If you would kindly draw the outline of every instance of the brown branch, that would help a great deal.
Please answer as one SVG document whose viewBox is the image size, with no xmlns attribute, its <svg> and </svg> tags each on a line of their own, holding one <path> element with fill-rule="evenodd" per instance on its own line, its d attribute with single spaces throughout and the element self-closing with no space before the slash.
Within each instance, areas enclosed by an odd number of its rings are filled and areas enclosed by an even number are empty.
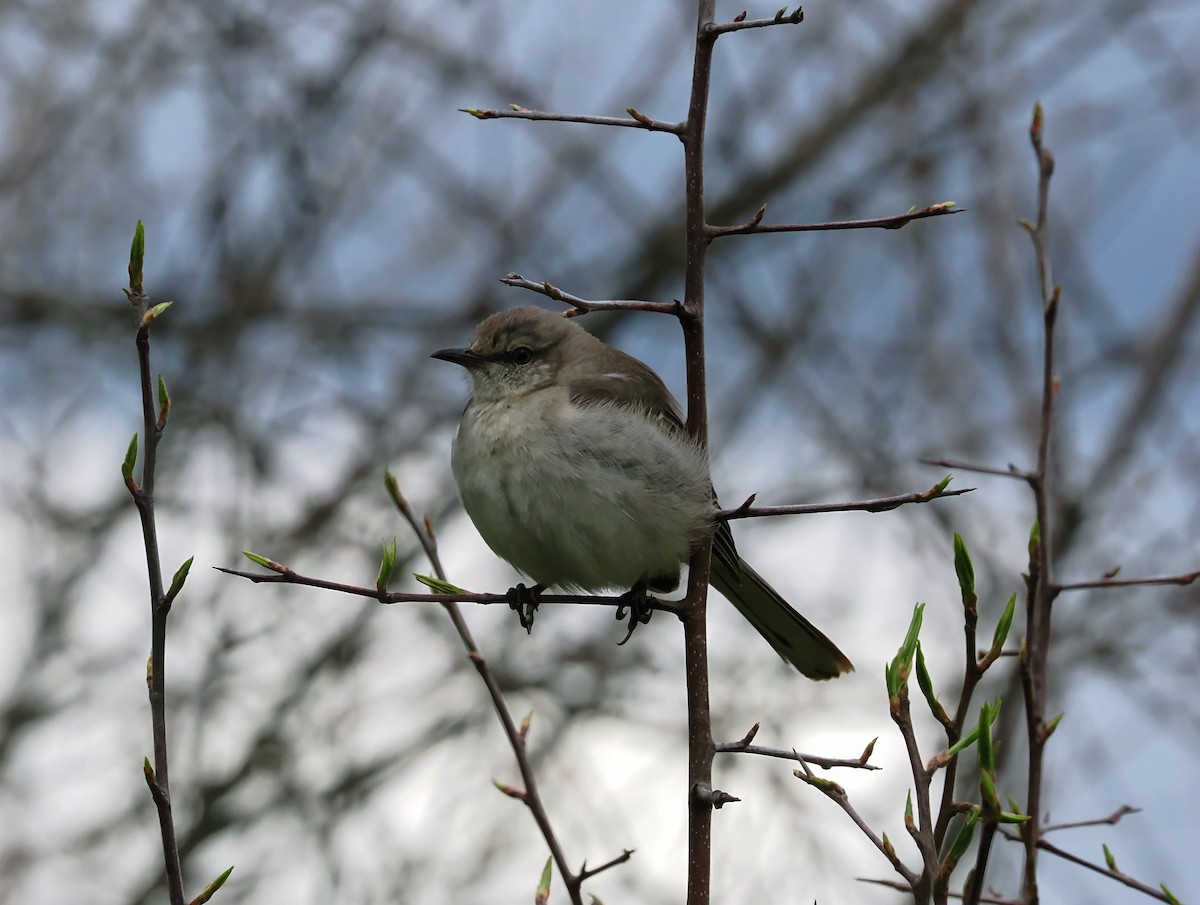
<svg viewBox="0 0 1200 905">
<path fill-rule="evenodd" d="M 517 119 L 537 121 L 574 123 L 639 129 L 656 132 L 662 132 L 681 135 L 684 124 L 653 120 L 631 107 L 626 109 L 630 118 L 552 113 L 533 110 L 514 104 L 507 110 L 467 108 L 458 108 L 463 112 L 481 120 L 498 119 Z"/>
<path fill-rule="evenodd" d="M 907 682 L 901 686 L 898 698 L 893 698 L 890 704 L 890 714 L 899 729 L 904 741 L 914 783 L 913 791 L 917 806 L 917 820 L 915 824 L 906 816 L 906 827 L 917 846 L 925 868 L 912 889 L 917 902 L 926 902 L 932 890 L 932 885 L 939 874 L 938 850 L 934 840 L 935 825 L 932 816 L 929 790 L 933 768 L 927 769 L 922 759 L 911 718 L 911 710 Z"/>
<path fill-rule="evenodd" d="M 913 891 L 920 880 L 919 876 L 901 861 L 890 842 L 886 842 L 876 834 L 851 804 L 843 787 L 833 781 L 816 777 L 806 763 L 797 755 L 803 769 L 793 771 L 795 776 L 807 784 L 816 788 L 839 806 L 863 833 L 888 860 L 896 871 L 908 884 L 907 891 Z"/>
<path fill-rule="evenodd" d="M 833 758 L 816 755 L 797 753 L 796 749 L 785 749 L 754 745 L 751 743 L 759 728 L 757 722 L 745 736 L 737 741 L 718 744 L 714 747 L 717 753 L 742 753 L 798 761 L 802 763 L 815 764 L 825 769 L 838 767 L 869 770 L 876 770 L 880 768 L 868 762 L 874 748 L 875 741 L 870 742 L 858 758 Z"/>
<path fill-rule="evenodd" d="M 1030 138 L 1038 168 L 1038 203 L 1036 224 L 1028 227 L 1033 240 L 1043 313 L 1043 347 L 1042 388 L 1036 470 L 1027 478 L 1035 498 L 1038 532 L 1030 553 L 1029 576 L 1026 610 L 1026 656 L 1021 658 L 1021 675 L 1025 706 L 1028 757 L 1026 810 L 1031 818 L 1020 828 L 1026 844 L 1021 893 L 1022 902 L 1037 905 L 1039 899 L 1037 869 L 1038 841 L 1041 837 L 1041 799 L 1045 744 L 1050 734 L 1045 717 L 1047 694 L 1047 667 L 1053 593 L 1051 537 L 1052 533 L 1049 517 L 1049 454 L 1055 393 L 1054 356 L 1055 328 L 1060 292 L 1051 284 L 1047 229 L 1049 183 L 1054 169 L 1054 156 L 1042 143 L 1043 123 L 1042 107 L 1038 103 L 1035 107 L 1030 129 Z"/>
<path fill-rule="evenodd" d="M 909 887 L 894 880 L 857 877 L 856 881 L 881 886 L 908 893 L 912 891 Z M 1017 901 L 998 897 L 984 895 L 977 900 L 986 905 L 1017 905 Z M 950 898 L 963 899 L 963 894 L 948 890 L 947 894 Z"/>
<path fill-rule="evenodd" d="M 692 80 L 686 121 L 680 135 L 683 146 L 685 186 L 685 225 L 684 312 L 679 319 L 683 333 L 687 394 L 687 428 L 691 438 L 704 450 L 708 445 L 707 385 L 704 330 L 705 272 L 708 241 L 705 233 L 704 152 L 712 63 L 716 34 L 706 33 L 715 16 L 715 0 L 698 0 Z M 684 656 L 688 723 L 688 842 L 687 905 L 709 905 L 711 892 L 712 797 L 704 792 L 712 789 L 712 765 L 715 752 L 710 711 L 707 639 L 707 599 L 712 541 L 706 541 L 695 552 L 690 562 L 688 586 L 683 609 Z"/>
<path fill-rule="evenodd" d="M 968 463 L 950 459 L 943 459 L 921 458 L 920 463 L 922 464 L 982 474 L 1018 479 L 1028 482 L 1033 474 L 1024 471 L 1011 464 L 1005 469 Z"/>
<path fill-rule="evenodd" d="M 284 566 L 279 566 L 283 571 L 258 573 L 213 566 L 218 571 L 249 580 L 255 583 L 277 583 L 312 587 L 350 595 L 370 598 L 386 605 L 401 603 L 429 603 L 433 604 L 468 603 L 483 605 L 512 604 L 513 598 L 508 594 L 464 592 L 460 594 L 394 592 L 381 592 L 375 587 L 353 585 L 302 575 Z M 556 604 L 618 606 L 624 602 L 621 597 L 555 594 L 538 595 L 538 604 Z M 682 604 L 651 597 L 646 597 L 653 609 L 679 614 Z"/>
<path fill-rule="evenodd" d="M 1054 592 L 1075 591 L 1081 590 L 1144 586 L 1160 586 L 1164 585 L 1187 586 L 1200 579 L 1200 571 L 1170 576 L 1124 579 L 1108 578 L 1092 581 L 1077 582 L 1054 585 Z"/>
<path fill-rule="evenodd" d="M 1169 902 L 1174 901 L 1160 889 L 1156 889 L 1130 876 L 1119 870 L 1092 862 L 1059 848 L 1043 838 L 1039 838 L 1036 843 L 1037 848 L 1063 859 L 1121 883 L 1160 901 Z M 1018 834 L 1002 831 L 1004 837 L 1013 841 L 1024 841 Z"/>
<path fill-rule="evenodd" d="M 571 306 L 572 310 L 564 312 L 563 317 L 575 317 L 596 311 L 627 310 L 645 311 L 673 315 L 680 318 L 684 312 L 684 306 L 678 301 L 665 303 L 636 300 L 606 300 L 602 301 L 586 300 L 562 291 L 547 281 L 539 282 L 528 280 L 516 273 L 510 273 L 499 280 L 503 284 L 536 292 Z"/>
<path fill-rule="evenodd" d="M 888 217 L 824 222 L 762 225 L 760 221 L 763 213 L 763 208 L 749 221 L 743 224 L 731 226 L 706 225 L 705 233 L 709 240 L 736 235 L 868 229 L 876 228 L 887 229 L 899 229 L 911 221 L 961 213 L 965 210 L 956 207 L 953 202 L 942 202 L 922 209 Z"/>
<path fill-rule="evenodd" d="M 749 20 L 745 18 L 746 14 L 744 11 L 728 23 L 710 23 L 705 26 L 705 34 L 715 37 L 740 30 L 754 29 L 781 25 L 798 24 L 804 20 L 803 7 L 797 7 L 792 13 L 788 14 L 785 7 L 778 11 L 773 18 L 768 18 Z"/>
<path fill-rule="evenodd" d="M 536 778 L 528 758 L 526 743 L 528 723 L 517 726 L 503 696 L 499 684 L 478 647 L 457 603 L 445 600 L 442 604 L 467 652 L 468 657 L 483 681 L 514 755 L 524 784 L 524 791 L 518 796 L 530 811 L 548 847 L 567 889 L 572 905 L 582 905 L 581 884 L 586 877 L 628 859 L 633 852 L 626 850 L 621 856 L 589 874 L 585 864 L 578 875 L 573 872 L 553 828 L 538 789 Z M 397 509 L 416 535 L 437 577 L 443 581 L 447 580 L 438 552 L 435 532 L 429 519 L 419 522 L 389 471 L 384 482 Z"/>
<path fill-rule="evenodd" d="M 994 811 L 989 817 L 985 817 L 977 849 L 975 865 L 970 876 L 970 884 L 967 894 L 962 898 L 967 905 L 979 905 L 984 900 L 983 889 L 987 866 L 998 826 Z"/>
<path fill-rule="evenodd" d="M 1106 817 L 1044 826 L 1042 830 L 1043 834 L 1053 831 L 1105 825 L 1115 825 L 1125 816 L 1132 814 L 1140 813 L 1142 809 L 1123 804 L 1115 811 Z"/>
<path fill-rule="evenodd" d="M 157 309 L 147 311 L 148 299 L 142 288 L 141 256 L 139 252 L 136 270 L 132 259 L 130 265 L 130 288 L 126 293 L 136 312 L 142 315 L 136 334 L 143 413 L 143 463 L 140 486 L 131 477 L 132 462 L 126 472 L 126 482 L 138 511 L 143 535 L 148 575 L 151 610 L 151 655 L 147 670 L 147 685 L 151 712 L 154 764 L 145 773 L 158 816 L 170 905 L 184 905 L 185 900 L 177 839 L 174 826 L 169 786 L 167 729 L 165 706 L 165 652 L 167 619 L 171 604 L 164 592 L 160 553 L 157 538 L 154 499 L 156 453 L 165 422 L 155 405 L 150 363 L 149 330 Z M 138 237 L 143 234 L 139 220 Z"/>
<path fill-rule="evenodd" d="M 954 716 L 949 724 L 943 723 L 946 732 L 948 749 L 954 746 L 960 739 L 970 712 L 974 691 L 987 668 L 976 654 L 978 621 L 977 598 L 972 592 L 971 598 L 964 598 L 964 676 L 958 704 Z M 940 852 L 955 812 L 953 800 L 957 775 L 958 757 L 949 761 L 943 781 L 941 801 L 934 830 L 934 844 Z"/>
<path fill-rule="evenodd" d="M 577 885 L 605 871 L 628 861 L 634 853 L 634 850 L 625 849 L 621 854 L 594 868 L 587 868 L 586 862 L 582 865 L 579 873 L 576 877 Z"/>
<path fill-rule="evenodd" d="M 753 507 L 749 505 L 756 497 L 752 496 L 738 508 L 719 511 L 715 517 L 719 522 L 738 519 L 851 511 L 882 512 L 893 510 L 903 505 L 927 503 L 938 498 L 957 496 L 972 492 L 975 488 L 967 488 L 952 490 L 938 490 L 934 488 L 928 491 L 908 493 L 894 496 L 860 501 L 829 503 L 786 505 L 769 507 Z"/>
</svg>

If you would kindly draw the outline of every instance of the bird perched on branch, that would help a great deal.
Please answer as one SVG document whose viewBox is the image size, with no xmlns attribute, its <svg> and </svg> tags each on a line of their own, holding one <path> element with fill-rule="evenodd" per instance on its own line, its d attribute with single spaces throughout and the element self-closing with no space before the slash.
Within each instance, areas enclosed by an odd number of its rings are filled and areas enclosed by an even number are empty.
<svg viewBox="0 0 1200 905">
<path fill-rule="evenodd" d="M 659 377 L 646 364 L 600 341 L 574 322 L 538 307 L 521 307 L 493 315 L 479 324 L 468 347 L 439 350 L 432 357 L 465 367 L 473 389 L 453 443 L 452 468 L 464 507 L 490 549 L 537 583 L 532 598 L 551 585 L 571 591 L 629 589 L 622 599 L 632 610 L 630 628 L 649 617 L 646 591 L 665 592 L 678 588 L 681 566 L 707 537 L 713 537 L 710 581 L 784 659 L 812 679 L 830 679 L 854 667 L 828 638 L 804 618 L 738 555 L 728 523 L 718 520 L 706 452 L 688 435 L 680 407 Z"/>
</svg>

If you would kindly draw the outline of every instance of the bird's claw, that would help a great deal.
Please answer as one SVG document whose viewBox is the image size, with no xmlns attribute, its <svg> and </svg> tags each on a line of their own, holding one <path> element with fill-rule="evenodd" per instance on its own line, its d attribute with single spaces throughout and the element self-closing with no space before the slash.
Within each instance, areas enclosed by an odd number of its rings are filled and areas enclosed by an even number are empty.
<svg viewBox="0 0 1200 905">
<path fill-rule="evenodd" d="M 507 591 L 510 608 L 517 612 L 520 625 L 526 630 L 527 634 L 531 634 L 537 608 L 538 608 L 540 595 L 545 588 L 541 585 L 535 585 L 527 588 L 522 582 Z"/>
<path fill-rule="evenodd" d="M 646 592 L 646 588 L 644 582 L 638 582 L 627 592 L 620 597 L 620 602 L 617 607 L 615 618 L 619 621 L 624 620 L 627 607 L 629 611 L 629 623 L 626 636 L 617 645 L 622 646 L 629 640 L 638 625 L 648 623 L 653 613 L 653 602 Z"/>
</svg>

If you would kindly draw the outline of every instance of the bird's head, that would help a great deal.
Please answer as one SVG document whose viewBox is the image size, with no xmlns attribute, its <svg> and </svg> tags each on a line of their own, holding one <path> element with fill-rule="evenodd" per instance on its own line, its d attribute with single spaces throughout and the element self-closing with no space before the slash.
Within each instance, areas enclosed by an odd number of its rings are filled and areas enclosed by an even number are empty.
<svg viewBox="0 0 1200 905">
<path fill-rule="evenodd" d="M 568 347 L 574 341 L 587 342 L 593 338 L 586 331 L 550 311 L 535 307 L 520 307 L 493 315 L 479 324 L 469 345 L 464 348 L 446 348 L 433 353 L 431 357 L 463 366 L 471 378 L 474 398 L 480 402 L 494 402 L 526 394 L 556 383 Z"/>
</svg>

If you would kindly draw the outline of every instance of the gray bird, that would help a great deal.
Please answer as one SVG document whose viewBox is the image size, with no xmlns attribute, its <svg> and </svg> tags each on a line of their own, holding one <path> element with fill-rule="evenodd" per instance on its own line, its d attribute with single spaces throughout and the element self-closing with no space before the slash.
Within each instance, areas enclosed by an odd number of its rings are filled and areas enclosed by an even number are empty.
<svg viewBox="0 0 1200 905">
<path fill-rule="evenodd" d="M 787 662 L 812 679 L 830 679 L 854 668 L 830 640 L 802 616 L 738 555 L 728 524 L 713 519 L 717 510 L 706 453 L 689 438 L 680 407 L 658 376 L 644 363 L 600 341 L 572 321 L 538 307 L 521 307 L 493 315 L 478 325 L 469 347 L 439 350 L 432 357 L 462 365 L 471 377 L 472 392 L 453 443 L 452 468 L 464 507 L 489 548 L 543 588 L 557 586 L 573 592 L 628 588 L 633 605 L 648 590 L 663 592 L 678 588 L 681 566 L 704 539 L 713 535 L 711 582 Z"/>
</svg>

